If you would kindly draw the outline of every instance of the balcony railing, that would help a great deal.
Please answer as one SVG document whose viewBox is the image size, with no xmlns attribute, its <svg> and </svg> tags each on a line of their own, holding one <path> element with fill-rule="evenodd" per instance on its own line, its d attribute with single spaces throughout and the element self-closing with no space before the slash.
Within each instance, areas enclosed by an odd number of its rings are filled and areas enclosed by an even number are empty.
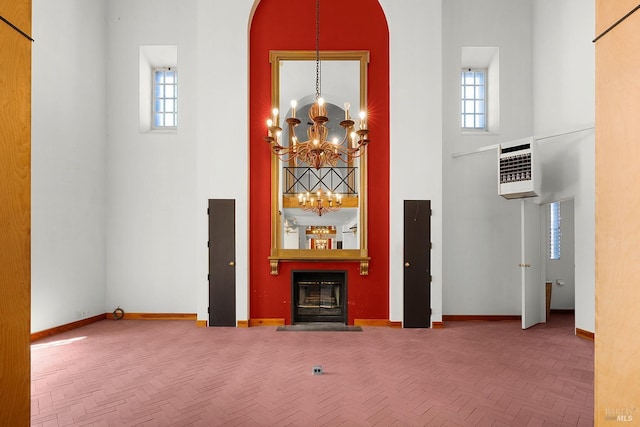
<svg viewBox="0 0 640 427">
<path fill-rule="evenodd" d="M 294 195 L 306 192 L 315 192 L 320 189 L 344 195 L 357 195 L 357 167 L 337 167 L 316 169 L 311 167 L 283 167 L 283 195 Z"/>
</svg>

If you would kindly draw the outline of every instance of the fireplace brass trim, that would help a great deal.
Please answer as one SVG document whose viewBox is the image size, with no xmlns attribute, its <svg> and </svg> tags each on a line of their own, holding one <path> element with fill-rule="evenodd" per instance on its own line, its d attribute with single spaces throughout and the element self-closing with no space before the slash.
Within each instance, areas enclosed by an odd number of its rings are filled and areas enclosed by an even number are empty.
<svg viewBox="0 0 640 427">
<path fill-rule="evenodd" d="M 275 276 L 279 274 L 279 259 L 271 259 L 270 262 L 270 267 L 271 269 L 270 274 Z"/>
<path fill-rule="evenodd" d="M 308 254 L 309 251 L 302 252 L 300 251 L 295 251 L 299 253 L 290 253 L 285 257 L 269 257 L 270 267 L 270 274 L 274 276 L 279 275 L 279 265 L 280 261 L 318 261 L 318 258 L 312 254 Z M 360 262 L 359 270 L 361 276 L 365 276 L 369 274 L 369 257 L 364 258 L 352 255 L 352 259 L 341 254 L 332 254 L 337 251 L 332 250 L 330 255 L 327 255 L 321 260 L 326 261 L 332 261 L 347 262 L 351 261 Z M 350 250 L 345 250 L 341 252 L 353 252 Z"/>
<path fill-rule="evenodd" d="M 362 275 L 364 276 L 369 274 L 369 261 L 367 260 L 362 260 L 360 264 L 360 275 Z"/>
</svg>

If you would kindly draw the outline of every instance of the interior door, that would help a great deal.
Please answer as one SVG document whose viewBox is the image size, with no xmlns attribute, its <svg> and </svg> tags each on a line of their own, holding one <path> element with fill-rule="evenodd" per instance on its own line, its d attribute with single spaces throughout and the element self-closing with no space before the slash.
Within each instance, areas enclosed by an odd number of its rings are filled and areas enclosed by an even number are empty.
<svg viewBox="0 0 640 427">
<path fill-rule="evenodd" d="M 545 321 L 546 310 L 545 295 L 545 285 L 542 279 L 542 248 L 540 232 L 541 228 L 541 210 L 540 206 L 522 198 L 521 203 L 521 261 L 519 265 L 521 272 L 522 300 L 522 329 L 526 329 L 532 326 Z"/>
<path fill-rule="evenodd" d="M 235 199 L 210 199 L 208 211 L 209 215 L 209 326 L 236 326 L 236 315 L 235 252 Z"/>
<path fill-rule="evenodd" d="M 430 236 L 430 223 L 431 209 L 429 200 L 404 200 L 404 238 L 403 321 L 403 327 L 412 328 L 429 328 L 431 321 L 430 286 L 431 281 L 430 264 L 431 241 Z"/>
</svg>

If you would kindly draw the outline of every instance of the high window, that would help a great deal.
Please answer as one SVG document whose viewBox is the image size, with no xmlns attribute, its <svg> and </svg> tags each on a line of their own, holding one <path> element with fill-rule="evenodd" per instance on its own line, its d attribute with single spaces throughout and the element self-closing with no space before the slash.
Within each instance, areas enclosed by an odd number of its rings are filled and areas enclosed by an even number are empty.
<svg viewBox="0 0 640 427">
<path fill-rule="evenodd" d="M 177 71 L 173 68 L 157 68 L 153 70 L 153 129 L 176 129 L 178 124 L 177 95 L 178 91 L 177 82 Z"/>
<path fill-rule="evenodd" d="M 560 202 L 554 202 L 549 205 L 550 207 L 550 218 L 549 241 L 549 259 L 554 260 L 559 260 L 560 258 L 561 229 L 560 228 L 561 219 L 560 212 Z"/>
<path fill-rule="evenodd" d="M 474 69 L 468 68 L 461 71 L 461 127 L 464 129 L 486 129 L 487 125 L 486 104 L 486 90 L 487 74 L 486 70 Z"/>
<path fill-rule="evenodd" d="M 461 121 L 460 130 L 463 135 L 499 134 L 500 130 L 500 64 L 498 47 L 476 46 L 463 46 L 461 50 L 460 75 L 460 108 L 459 116 Z M 451 96 L 455 96 L 452 91 Z"/>
<path fill-rule="evenodd" d="M 139 128 L 140 132 L 176 133 L 178 124 L 178 54 L 176 45 L 140 45 L 139 50 Z"/>
</svg>

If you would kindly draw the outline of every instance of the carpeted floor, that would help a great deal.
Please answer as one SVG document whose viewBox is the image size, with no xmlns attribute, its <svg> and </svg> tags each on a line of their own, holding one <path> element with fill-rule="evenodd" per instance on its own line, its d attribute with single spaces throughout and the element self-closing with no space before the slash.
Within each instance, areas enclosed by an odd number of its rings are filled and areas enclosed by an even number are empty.
<svg viewBox="0 0 640 427">
<path fill-rule="evenodd" d="M 234 328 L 196 328 L 191 321 L 103 321 L 32 344 L 32 426 L 40 426 L 348 426 L 593 426 L 593 342 L 573 336 L 573 316 L 552 315 L 549 323 L 523 331 L 516 321 L 482 322 L 447 322 L 444 329 L 400 329 L 365 327 L 358 335 L 333 332 L 277 333 L 275 327 Z M 313 366 L 322 366 L 323 375 L 313 375 Z"/>
</svg>

